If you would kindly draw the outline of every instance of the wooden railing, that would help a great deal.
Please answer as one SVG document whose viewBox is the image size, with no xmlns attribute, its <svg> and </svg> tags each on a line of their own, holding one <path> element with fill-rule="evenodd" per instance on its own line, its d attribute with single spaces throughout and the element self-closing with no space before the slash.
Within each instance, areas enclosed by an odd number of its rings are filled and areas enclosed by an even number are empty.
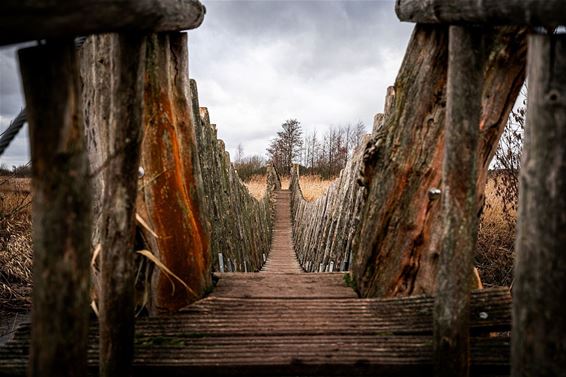
<svg viewBox="0 0 566 377">
<path fill-rule="evenodd" d="M 292 165 L 290 186 L 294 246 L 299 261 L 303 269 L 308 272 L 324 272 L 345 271 L 349 270 L 352 260 L 352 253 L 354 238 L 358 229 L 360 212 L 365 202 L 364 188 L 357 183 L 365 145 L 369 137 L 367 135 L 363 142 L 356 150 L 338 177 L 322 196 L 311 202 L 306 201 L 303 196 L 300 183 L 299 165 Z"/>
</svg>

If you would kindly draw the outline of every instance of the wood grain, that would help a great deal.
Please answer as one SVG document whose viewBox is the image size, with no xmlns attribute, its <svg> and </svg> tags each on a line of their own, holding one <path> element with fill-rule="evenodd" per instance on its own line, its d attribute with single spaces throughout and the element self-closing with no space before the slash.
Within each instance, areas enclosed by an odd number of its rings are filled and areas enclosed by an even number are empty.
<svg viewBox="0 0 566 377">
<path fill-rule="evenodd" d="M 444 155 L 442 167 L 442 219 L 444 228 L 442 234 L 442 249 L 440 255 L 435 306 L 434 329 L 436 376 L 465 377 L 469 375 L 469 316 L 470 294 L 472 287 L 473 255 L 476 245 L 478 227 L 476 186 L 478 179 L 478 154 L 481 108 L 481 97 L 483 81 L 484 48 L 482 28 L 450 26 L 449 35 L 449 55 Z"/>
<path fill-rule="evenodd" d="M 0 45 L 9 44 L 31 40 L 66 37 L 70 38 L 91 34 L 115 32 L 154 32 L 177 31 L 197 28 L 202 23 L 206 12 L 205 7 L 197 0 L 60 0 L 55 2 L 46 0 L 3 0 L 0 4 Z"/>
<path fill-rule="evenodd" d="M 566 148 L 564 141 L 566 137 L 566 35 L 530 35 L 529 40 L 529 68 L 528 102 L 523 159 L 521 164 L 518 231 L 516 246 L 517 254 L 514 289 L 513 376 L 558 376 L 566 372 L 566 324 L 563 307 L 563 299 L 566 295 L 566 257 L 564 246 L 566 242 Z"/>
<path fill-rule="evenodd" d="M 80 83 L 78 61 L 75 48 L 72 40 L 63 40 L 19 51 L 20 66 L 28 111 L 32 165 L 32 189 L 33 193 L 32 214 L 33 252 L 33 277 L 32 310 L 33 330 L 30 363 L 30 376 L 66 376 L 81 377 L 86 373 L 87 339 L 90 276 L 91 196 L 79 87 Z"/>
<path fill-rule="evenodd" d="M 395 9 L 400 20 L 421 23 L 433 23 L 460 24 L 464 23 L 498 25 L 521 25 L 556 26 L 566 24 L 566 2 L 559 0 L 484 0 L 480 1 L 474 0 L 397 0 Z"/>
</svg>

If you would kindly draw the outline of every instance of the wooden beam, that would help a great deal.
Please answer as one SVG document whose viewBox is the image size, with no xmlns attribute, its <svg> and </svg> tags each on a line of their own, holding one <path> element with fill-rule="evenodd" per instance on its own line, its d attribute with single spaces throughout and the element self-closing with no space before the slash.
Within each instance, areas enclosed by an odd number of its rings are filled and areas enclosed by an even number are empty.
<svg viewBox="0 0 566 377">
<path fill-rule="evenodd" d="M 79 87 L 79 76 L 76 52 L 73 40 L 69 39 L 21 50 L 19 56 L 30 131 L 32 166 L 33 210 L 33 246 L 34 250 L 33 283 L 32 338 L 29 376 L 87 376 L 87 338 L 89 304 L 91 216 L 91 198 Z"/>
<path fill-rule="evenodd" d="M 145 37 L 140 34 L 120 34 L 112 37 L 113 64 L 114 70 L 111 81 L 102 85 L 110 85 L 111 103 L 110 119 L 107 125 L 101 125 L 108 133 L 108 163 L 103 171 L 105 184 L 102 202 L 105 222 L 101 227 L 101 246 L 100 337 L 100 376 L 130 376 L 134 349 L 135 273 L 134 257 L 135 219 L 137 187 L 143 125 L 143 101 L 145 50 Z"/>
<path fill-rule="evenodd" d="M 63 0 L 56 1 L 39 0 L 3 0 L 0 4 L 0 46 L 30 40 L 78 36 L 106 32 L 150 31 L 154 32 L 175 31 L 197 28 L 203 21 L 206 9 L 198 0 Z"/>
<path fill-rule="evenodd" d="M 566 24 L 566 3 L 562 0 L 435 0 L 397 0 L 395 9 L 398 17 L 401 21 L 406 21 L 420 23 L 446 23 L 450 24 L 473 23 L 481 23 L 505 25 L 525 25 L 556 26 Z"/>
<path fill-rule="evenodd" d="M 566 35 L 531 35 L 529 39 L 528 88 L 527 117 L 520 184 L 518 234 L 516 243 L 517 255 L 513 295 L 512 376 L 554 376 L 563 375 L 566 368 L 566 352 L 565 348 L 566 330 L 563 302 L 566 295 L 566 231 L 566 115 Z"/>
<path fill-rule="evenodd" d="M 477 165 L 478 145 L 480 126 L 482 84 L 483 80 L 483 35 L 481 29 L 468 27 L 451 26 L 449 32 L 449 57 L 447 91 L 447 104 L 445 130 L 445 142 L 442 181 L 442 217 L 444 224 L 442 247 L 439 260 L 439 270 L 437 278 L 437 292 L 434 311 L 434 340 L 436 376 L 469 376 L 469 337 L 470 295 L 473 269 L 472 258 L 476 242 L 478 221 L 477 216 L 476 182 L 478 178 Z"/>
</svg>

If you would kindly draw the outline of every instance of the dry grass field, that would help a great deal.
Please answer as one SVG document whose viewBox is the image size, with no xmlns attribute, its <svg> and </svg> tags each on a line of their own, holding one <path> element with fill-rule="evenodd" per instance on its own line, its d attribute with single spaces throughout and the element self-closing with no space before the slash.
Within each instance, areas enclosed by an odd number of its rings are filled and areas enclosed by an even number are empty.
<svg viewBox="0 0 566 377">
<path fill-rule="evenodd" d="M 30 306 L 32 256 L 31 229 L 31 195 L 29 191 L 29 179 L 11 179 L 0 176 L 0 310 L 27 311 Z"/>
<path fill-rule="evenodd" d="M 515 212 L 505 213 L 503 210 L 503 205 L 502 201 L 496 194 L 495 181 L 491 178 L 487 184 L 485 193 L 486 197 L 486 202 L 480 223 L 477 247 L 475 257 L 475 263 L 479 270 L 482 281 L 485 287 L 496 286 L 510 286 L 513 279 L 513 271 L 515 232 L 516 219 L 517 215 Z"/>
<path fill-rule="evenodd" d="M 328 180 L 324 180 L 320 176 L 314 175 L 315 176 L 306 175 L 300 177 L 301 187 L 303 195 L 307 201 L 312 201 L 321 196 L 322 196 L 333 181 L 332 179 Z M 262 198 L 265 193 L 266 185 L 266 176 L 262 175 L 257 175 L 252 177 L 249 181 L 245 183 L 251 194 L 258 199 Z M 283 177 L 281 180 L 282 188 L 287 190 L 289 187 L 289 177 Z"/>
</svg>

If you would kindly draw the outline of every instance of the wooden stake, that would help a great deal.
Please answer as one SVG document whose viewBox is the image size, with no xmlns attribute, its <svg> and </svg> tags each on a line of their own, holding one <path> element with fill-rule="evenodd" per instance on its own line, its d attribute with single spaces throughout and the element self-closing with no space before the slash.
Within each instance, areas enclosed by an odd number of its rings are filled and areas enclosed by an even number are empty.
<svg viewBox="0 0 566 377">
<path fill-rule="evenodd" d="M 483 78 L 483 38 L 481 29 L 451 26 L 449 33 L 449 60 L 447 90 L 446 134 L 443 165 L 442 188 L 442 216 L 444 223 L 442 250 L 440 254 L 434 317 L 434 340 L 436 375 L 465 377 L 469 374 L 469 307 L 472 276 L 472 254 L 477 240 L 476 193 L 478 141 L 479 137 L 479 121 L 481 113 L 481 93 Z"/>
<path fill-rule="evenodd" d="M 84 142 L 84 130 L 80 105 L 78 64 L 73 40 L 49 41 L 46 45 L 20 50 L 19 56 L 29 124 L 32 162 L 33 214 L 33 242 L 34 246 L 32 332 L 30 364 L 30 376 L 74 376 L 79 377 L 87 375 L 87 339 L 89 303 L 91 217 L 90 219 L 91 200 L 87 159 Z"/>
<path fill-rule="evenodd" d="M 114 64 L 111 86 L 111 103 L 110 120 L 108 126 L 108 154 L 110 159 L 104 170 L 105 187 L 102 201 L 103 205 L 102 214 L 104 221 L 100 230 L 102 247 L 101 260 L 100 324 L 100 375 L 104 377 L 109 376 L 127 376 L 131 374 L 131 365 L 133 357 L 135 294 L 134 238 L 135 234 L 135 209 L 143 123 L 143 90 L 145 47 L 145 36 L 131 34 L 120 34 L 113 38 Z"/>
<path fill-rule="evenodd" d="M 513 297 L 512 376 L 562 376 L 566 370 L 566 321 L 563 306 L 566 295 L 566 102 L 566 35 L 531 35 L 529 39 L 528 72 L 529 79 L 526 129 L 520 178 L 519 217 L 516 247 L 517 251 Z"/>
</svg>

